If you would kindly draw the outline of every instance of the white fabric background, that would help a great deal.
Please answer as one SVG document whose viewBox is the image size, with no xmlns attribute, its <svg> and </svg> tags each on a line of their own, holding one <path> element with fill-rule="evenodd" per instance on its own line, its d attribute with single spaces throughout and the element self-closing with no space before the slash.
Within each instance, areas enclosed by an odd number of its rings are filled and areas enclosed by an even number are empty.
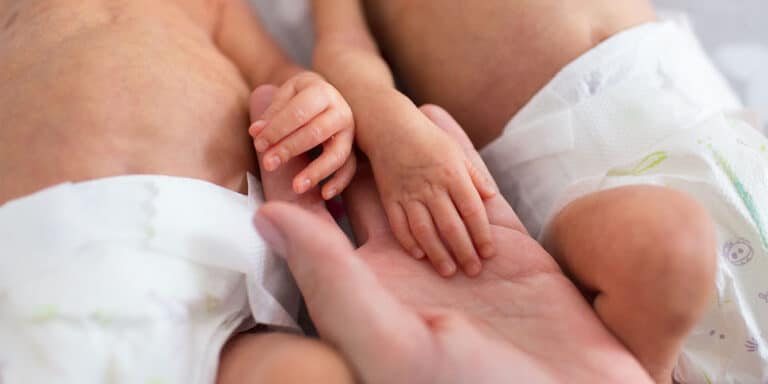
<svg viewBox="0 0 768 384">
<path fill-rule="evenodd" d="M 768 13 L 768 0 L 653 0 L 659 8 L 684 11 L 690 15 L 695 29 L 713 59 L 731 83 L 749 109 L 757 113 L 763 127 L 768 133 L 768 24 L 764 21 Z M 311 59 L 312 33 L 310 11 L 307 0 L 250 0 L 258 9 L 266 26 L 294 58 L 303 64 L 308 65 Z"/>
</svg>

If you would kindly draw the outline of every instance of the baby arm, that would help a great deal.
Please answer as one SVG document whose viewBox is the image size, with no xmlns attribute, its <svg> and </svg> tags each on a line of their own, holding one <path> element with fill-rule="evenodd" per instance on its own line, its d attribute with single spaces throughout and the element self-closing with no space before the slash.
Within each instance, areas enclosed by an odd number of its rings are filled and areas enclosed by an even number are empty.
<svg viewBox="0 0 768 384">
<path fill-rule="evenodd" d="M 263 115 L 250 127 L 249 132 L 254 137 L 254 146 L 261 156 L 263 167 L 266 171 L 274 171 L 291 159 L 320 145 L 324 148 L 322 154 L 294 178 L 293 187 L 297 193 L 303 193 L 315 186 L 324 179 L 334 175 L 322 188 L 323 198 L 329 199 L 341 192 L 353 178 L 356 167 L 356 161 L 352 148 L 354 137 L 354 124 L 350 108 L 338 92 L 319 75 L 304 70 L 290 61 L 285 54 L 263 28 L 251 7 L 243 0 L 220 0 L 215 38 L 220 50 L 236 64 L 252 88 L 265 84 L 282 84 L 271 105 Z"/>
<path fill-rule="evenodd" d="M 304 69 L 292 62 L 261 24 L 255 10 L 244 0 L 218 0 L 216 27 L 213 38 L 220 51 L 236 65 L 252 89 L 262 84 L 282 84 L 290 78 Z"/>
<path fill-rule="evenodd" d="M 319 75 L 312 72 L 302 72 L 287 81 L 278 91 L 273 102 L 264 114 L 251 125 L 249 132 L 254 139 L 254 147 L 262 155 L 263 168 L 267 171 L 274 171 L 291 159 L 309 151 L 318 145 L 322 145 L 322 154 L 297 175 L 293 182 L 293 188 L 296 193 L 305 193 L 326 178 L 331 177 L 324 185 L 321 192 L 323 198 L 330 199 L 336 196 L 351 182 L 356 170 L 356 159 L 353 151 L 354 131 L 354 123 L 351 110 L 339 92 Z"/>
<path fill-rule="evenodd" d="M 444 277 L 454 274 L 458 263 L 469 276 L 479 274 L 481 267 L 480 256 L 484 258 L 493 257 L 494 251 L 487 215 L 481 199 L 495 195 L 495 187 L 492 182 L 481 177 L 467 160 L 463 150 L 422 114 L 408 98 L 396 90 L 389 68 L 378 54 L 376 45 L 367 29 L 359 0 L 314 0 L 317 43 L 314 64 L 346 97 L 356 116 L 355 134 L 358 146 L 368 156 L 393 233 L 404 248 L 417 259 L 426 256 Z"/>
</svg>

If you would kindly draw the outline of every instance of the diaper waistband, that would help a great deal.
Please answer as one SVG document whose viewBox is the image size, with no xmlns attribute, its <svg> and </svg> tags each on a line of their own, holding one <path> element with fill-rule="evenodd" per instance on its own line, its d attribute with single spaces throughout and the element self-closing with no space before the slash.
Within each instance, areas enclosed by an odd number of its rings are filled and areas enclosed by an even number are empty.
<svg viewBox="0 0 768 384">
<path fill-rule="evenodd" d="M 678 117 L 688 125 L 724 111 L 739 112 L 743 107 L 721 74 L 717 71 L 694 34 L 685 14 L 668 13 L 664 20 L 647 23 L 623 31 L 609 38 L 567 65 L 522 108 L 505 127 L 501 136 L 481 150 L 483 157 L 494 164 L 490 167 L 504 169 L 539 158 L 563 152 L 572 148 L 576 139 L 573 132 L 575 125 L 584 124 L 583 117 L 574 115 L 574 110 L 588 103 L 603 103 L 605 95 L 611 92 L 619 94 L 626 92 L 661 92 L 676 93 L 688 103 Z M 546 139 L 530 140 L 531 134 Z M 644 112 L 627 109 L 627 114 Z M 652 84 L 646 84 L 651 78 L 655 79 Z"/>
<path fill-rule="evenodd" d="M 250 265 L 254 260 L 248 256 L 265 252 L 265 246 L 250 224 L 251 216 L 260 200 L 258 184 L 250 182 L 249 197 L 204 181 L 177 177 L 143 175 L 139 176 L 122 176 L 75 183 L 64 183 L 7 203 L 0 208 L 0 236 L 3 240 L 3 250 L 0 259 L 0 288 L 25 277 L 13 255 L 25 255 L 25 264 L 36 267 L 63 262 L 80 247 L 91 242 L 141 242 L 150 249 L 189 258 L 190 261 L 243 271 L 253 269 Z M 212 249 L 219 253 L 238 256 L 226 258 L 229 265 L 216 265 L 218 260 L 209 254 Z"/>
<path fill-rule="evenodd" d="M 0 300 L 4 291 L 32 282 L 43 272 L 56 271 L 77 260 L 78 255 L 97 246 L 106 249 L 131 249 L 149 255 L 178 258 L 206 267 L 239 273 L 245 278 L 251 312 L 256 322 L 278 326 L 295 327 L 294 317 L 299 305 L 298 291 L 283 260 L 273 255 L 251 225 L 252 214 L 262 201 L 260 183 L 248 174 L 249 192 L 247 196 L 201 180 L 167 176 L 141 175 L 115 177 L 75 183 L 64 183 L 7 203 L 0 208 L 0 238 L 3 242 L 0 257 Z"/>
</svg>

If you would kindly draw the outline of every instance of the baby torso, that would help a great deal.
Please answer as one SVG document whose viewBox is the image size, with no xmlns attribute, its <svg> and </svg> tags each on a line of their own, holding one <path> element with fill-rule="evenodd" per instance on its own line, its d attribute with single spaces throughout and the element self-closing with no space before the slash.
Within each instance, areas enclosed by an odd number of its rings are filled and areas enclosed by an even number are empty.
<svg viewBox="0 0 768 384">
<path fill-rule="evenodd" d="M 54 0 L 0 1 L 0 107 L 0 203 L 64 181 L 77 181 L 124 174 L 162 174 L 204 179 L 232 189 L 242 189 L 243 176 L 255 163 L 247 133 L 247 98 L 249 89 L 238 70 L 217 48 L 213 39 L 217 6 L 213 1 L 197 0 L 156 1 L 152 0 L 90 0 L 76 1 Z"/>
</svg>

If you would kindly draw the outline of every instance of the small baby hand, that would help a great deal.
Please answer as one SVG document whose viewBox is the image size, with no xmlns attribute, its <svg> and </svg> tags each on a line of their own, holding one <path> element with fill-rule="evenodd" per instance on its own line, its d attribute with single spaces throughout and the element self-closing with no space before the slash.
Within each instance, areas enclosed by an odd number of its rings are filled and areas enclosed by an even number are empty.
<svg viewBox="0 0 768 384">
<path fill-rule="evenodd" d="M 476 170 L 463 151 L 444 131 L 430 124 L 422 124 L 423 129 L 411 129 L 409 138 L 400 140 L 399 145 L 386 148 L 383 154 L 371 159 L 371 164 L 393 232 L 403 247 L 415 258 L 427 257 L 439 273 L 444 276 L 454 275 L 458 264 L 468 276 L 474 276 L 480 273 L 482 266 L 479 255 L 484 259 L 492 257 L 495 252 L 492 240 L 489 220 L 482 199 L 495 196 L 495 187 Z"/>
<path fill-rule="evenodd" d="M 312 72 L 303 72 L 290 79 L 278 90 L 272 103 L 259 120 L 255 121 L 248 130 L 253 139 L 256 151 L 263 154 L 263 168 L 267 171 L 274 171 L 289 160 L 310 150 L 319 145 L 323 146 L 322 154 L 312 162 L 294 178 L 293 185 L 294 192 L 301 194 L 309 190 L 329 176 L 334 175 L 323 187 L 322 196 L 326 199 L 331 199 L 342 191 L 351 181 L 356 170 L 356 159 L 352 150 L 354 138 L 354 122 L 351 109 L 340 93 L 320 76 Z"/>
</svg>

